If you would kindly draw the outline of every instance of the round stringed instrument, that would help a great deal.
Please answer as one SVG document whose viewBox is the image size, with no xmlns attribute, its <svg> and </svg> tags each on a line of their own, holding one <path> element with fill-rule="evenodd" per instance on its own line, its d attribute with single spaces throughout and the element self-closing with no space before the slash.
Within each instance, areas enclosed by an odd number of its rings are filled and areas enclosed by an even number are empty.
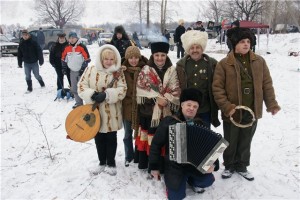
<svg viewBox="0 0 300 200">
<path fill-rule="evenodd" d="M 85 142 L 90 140 L 95 137 L 98 132 L 100 129 L 100 114 L 98 108 L 97 109 L 98 104 L 96 101 L 94 104 L 90 104 L 79 106 L 72 110 L 68 115 L 65 122 L 65 127 L 69 138 L 75 141 L 80 142 Z M 121 70 L 113 73 L 113 77 L 112 81 L 108 84 L 107 88 L 109 88 L 113 87 L 113 85 L 118 79 L 121 74 Z M 106 88 L 102 88 L 104 92 Z"/>
<path fill-rule="evenodd" d="M 94 138 L 98 132 L 100 128 L 100 115 L 99 110 L 95 107 L 98 105 L 94 104 L 86 104 L 88 105 L 84 105 L 77 107 L 78 108 L 72 110 L 68 115 L 65 122 L 65 126 L 68 136 L 73 140 L 79 142 L 85 142 L 90 140 Z"/>
</svg>

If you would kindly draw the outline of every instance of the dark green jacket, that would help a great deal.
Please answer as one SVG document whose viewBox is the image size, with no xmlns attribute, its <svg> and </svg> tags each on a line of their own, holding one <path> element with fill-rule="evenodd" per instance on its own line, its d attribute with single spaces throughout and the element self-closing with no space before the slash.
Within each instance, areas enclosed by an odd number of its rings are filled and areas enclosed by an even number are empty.
<svg viewBox="0 0 300 200">
<path fill-rule="evenodd" d="M 211 118 L 211 122 L 214 127 L 218 127 L 220 124 L 220 122 L 218 118 L 218 107 L 216 103 L 215 102 L 212 92 L 212 84 L 214 71 L 216 66 L 217 62 L 214 58 L 212 58 L 205 54 L 203 54 L 204 59 L 208 62 L 208 72 L 208 82 L 209 88 L 208 86 L 209 98 L 210 106 Z M 185 68 L 187 60 L 191 56 L 187 55 L 185 57 L 181 59 L 177 62 L 176 67 L 178 77 L 181 90 L 192 86 L 187 85 L 187 76 Z"/>
</svg>

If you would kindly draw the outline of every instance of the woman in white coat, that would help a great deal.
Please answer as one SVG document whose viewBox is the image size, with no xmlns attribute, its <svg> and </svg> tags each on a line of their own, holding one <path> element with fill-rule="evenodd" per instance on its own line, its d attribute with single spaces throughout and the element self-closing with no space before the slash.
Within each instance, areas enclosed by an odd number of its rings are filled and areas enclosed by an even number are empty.
<svg viewBox="0 0 300 200">
<path fill-rule="evenodd" d="M 115 159 L 117 144 L 117 131 L 122 128 L 122 101 L 126 95 L 127 87 L 124 75 L 121 69 L 121 58 L 117 49 L 111 45 L 103 45 L 97 52 L 94 65 L 91 65 L 85 70 L 78 83 L 78 95 L 84 100 L 86 104 L 92 104 L 95 102 L 99 103 L 100 121 L 101 125 L 98 133 L 95 137 L 95 142 L 100 163 L 96 170 L 91 173 L 98 174 L 104 171 L 111 175 L 117 175 Z"/>
</svg>

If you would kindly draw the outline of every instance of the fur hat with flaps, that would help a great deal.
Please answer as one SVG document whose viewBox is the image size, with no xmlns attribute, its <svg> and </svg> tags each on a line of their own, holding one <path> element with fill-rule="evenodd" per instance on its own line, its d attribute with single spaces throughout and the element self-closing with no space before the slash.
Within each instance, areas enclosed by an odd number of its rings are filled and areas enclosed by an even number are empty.
<svg viewBox="0 0 300 200">
<path fill-rule="evenodd" d="M 253 35 L 253 34 L 249 28 L 245 28 L 235 27 L 236 28 L 232 28 L 227 31 L 227 34 L 226 34 L 231 43 L 233 48 L 235 49 L 235 46 L 243 39 L 249 38 L 250 42 L 252 46 L 254 40 Z"/>
<path fill-rule="evenodd" d="M 168 54 L 169 48 L 169 43 L 163 42 L 155 42 L 151 44 L 151 53 L 153 54 L 159 52 L 165 53 Z"/>
<path fill-rule="evenodd" d="M 141 54 L 139 48 L 135 46 L 129 46 L 126 50 L 125 55 L 125 59 L 128 59 L 133 57 L 140 58 L 141 56 Z"/>
<path fill-rule="evenodd" d="M 195 88 L 186 88 L 188 89 L 184 89 L 181 93 L 180 98 L 180 103 L 191 100 L 192 101 L 198 102 L 199 106 L 201 105 L 202 99 L 202 95 L 201 91 Z"/>
<path fill-rule="evenodd" d="M 204 53 L 206 47 L 208 38 L 208 34 L 205 32 L 200 31 L 196 30 L 192 30 L 185 32 L 181 37 L 182 45 L 185 51 L 185 52 L 189 52 L 189 48 L 190 49 L 192 45 L 196 44 L 201 46 Z"/>
<path fill-rule="evenodd" d="M 124 34 L 125 32 L 125 30 L 123 26 L 121 24 L 120 26 L 116 26 L 114 30 L 114 33 L 119 33 Z"/>
</svg>

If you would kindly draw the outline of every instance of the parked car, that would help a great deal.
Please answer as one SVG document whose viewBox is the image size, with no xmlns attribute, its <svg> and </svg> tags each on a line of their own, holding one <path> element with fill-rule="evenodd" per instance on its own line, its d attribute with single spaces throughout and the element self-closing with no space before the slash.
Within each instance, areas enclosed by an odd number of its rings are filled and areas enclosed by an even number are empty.
<svg viewBox="0 0 300 200">
<path fill-rule="evenodd" d="M 140 43 L 142 47 L 151 48 L 151 43 L 158 42 L 168 42 L 166 38 L 162 35 L 155 33 L 150 33 L 152 34 L 140 35 L 138 36 Z"/>
<path fill-rule="evenodd" d="M 98 40 L 98 45 L 101 46 L 110 42 L 113 36 L 113 33 L 107 32 L 103 32 L 105 33 L 99 33 Z"/>
<path fill-rule="evenodd" d="M 288 25 L 286 29 L 287 32 L 290 33 L 295 33 L 299 32 L 299 28 L 297 26 L 293 25 Z"/>
<path fill-rule="evenodd" d="M 5 35 L 1 34 L 0 35 L 0 46 L 1 50 L 0 54 L 1 58 L 3 54 L 14 54 L 12 55 L 17 56 L 18 50 L 18 48 L 19 44 L 17 43 L 10 42 L 8 38 Z"/>
<path fill-rule="evenodd" d="M 42 29 L 43 32 L 45 36 L 45 45 L 44 49 L 46 50 L 47 49 L 51 49 L 52 45 L 57 41 L 57 34 L 59 33 L 63 33 L 63 30 L 61 29 Z M 33 37 L 33 39 L 36 39 L 37 37 L 37 32 L 40 30 L 36 29 L 38 30 L 32 30 L 29 32 Z"/>
</svg>

